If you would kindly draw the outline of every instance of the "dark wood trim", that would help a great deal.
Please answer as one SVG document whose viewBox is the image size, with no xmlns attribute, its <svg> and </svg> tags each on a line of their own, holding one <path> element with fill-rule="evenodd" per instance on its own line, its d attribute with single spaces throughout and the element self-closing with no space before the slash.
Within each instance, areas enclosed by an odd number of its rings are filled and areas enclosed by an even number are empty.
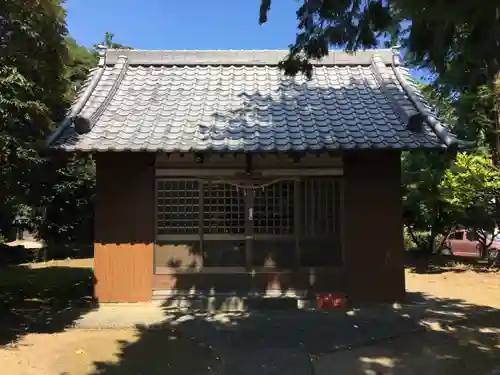
<svg viewBox="0 0 500 375">
<path fill-rule="evenodd" d="M 336 237 L 338 237 L 339 244 L 341 255 L 342 266 L 344 266 L 346 262 L 345 249 L 345 234 L 344 221 L 345 213 L 344 200 L 345 194 L 344 179 L 342 179 L 336 184 L 336 188 L 340 190 L 338 192 L 336 195 L 336 199 L 338 200 L 338 204 L 336 204 L 335 221 L 336 219 Z"/>
<path fill-rule="evenodd" d="M 296 267 L 298 268 L 300 267 L 301 251 L 300 245 L 301 229 L 301 214 L 302 210 L 301 201 L 301 183 L 300 179 L 294 180 L 294 223 L 295 245 L 295 257 Z"/>
<path fill-rule="evenodd" d="M 255 193 L 253 189 L 246 189 L 245 194 L 245 257 L 245 261 L 247 270 L 251 270 L 253 262 L 253 253 L 254 231 L 254 227 L 253 223 L 254 215 L 254 197 Z"/>
<path fill-rule="evenodd" d="M 154 231 L 153 229 L 154 234 L 155 242 L 153 245 L 153 255 L 151 260 L 152 264 L 153 274 L 157 271 L 155 271 L 156 265 L 155 266 L 156 246 L 156 239 L 158 235 L 158 183 L 159 179 L 158 179 L 155 174 L 155 178 L 153 180 L 154 188 L 153 186 L 154 196 L 151 198 L 153 199 L 154 211 Z"/>
<path fill-rule="evenodd" d="M 252 172 L 252 154 L 248 153 L 246 153 L 245 156 L 245 172 L 248 174 Z"/>
<path fill-rule="evenodd" d="M 262 267 L 254 267 L 250 270 L 248 270 L 244 267 L 226 267 L 222 266 L 218 267 L 206 267 L 195 270 L 187 268 L 185 269 L 174 269 L 170 267 L 156 267 L 160 271 L 154 274 L 163 275 L 172 275 L 179 274 L 186 275 L 209 274 L 241 274 L 245 275 L 264 274 L 283 274 L 306 273 L 339 273 L 343 270 L 341 266 L 335 267 L 308 267 L 302 266 L 295 268 Z"/>
<path fill-rule="evenodd" d="M 198 230 L 199 236 L 199 245 L 201 256 L 201 262 L 202 262 L 201 266 L 203 269 L 204 265 L 204 230 L 203 232 L 204 224 L 204 185 L 207 183 L 201 180 L 199 182 L 199 226 Z"/>
<path fill-rule="evenodd" d="M 170 292 L 174 295 L 204 295 L 215 292 L 216 295 L 237 295 L 242 296 L 249 295 L 273 293 L 274 291 L 283 293 L 293 291 L 305 296 L 311 293 L 328 292 L 344 292 L 343 277 L 344 269 L 332 268 L 330 269 L 317 269 L 313 272 L 309 269 L 305 269 L 281 271 L 266 270 L 266 272 L 221 273 L 217 274 L 208 272 L 192 273 L 158 274 L 153 276 L 153 290 Z"/>
</svg>

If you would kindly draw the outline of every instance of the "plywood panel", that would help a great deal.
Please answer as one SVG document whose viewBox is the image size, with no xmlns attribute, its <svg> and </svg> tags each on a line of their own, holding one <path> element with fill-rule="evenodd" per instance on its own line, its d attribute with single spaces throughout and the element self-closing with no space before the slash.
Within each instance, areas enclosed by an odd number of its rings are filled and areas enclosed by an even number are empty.
<svg viewBox="0 0 500 375">
<path fill-rule="evenodd" d="M 95 244 L 95 260 L 94 264 L 96 277 L 95 293 L 99 301 L 104 302 L 130 302 L 149 301 L 151 298 L 152 282 L 152 260 L 150 255 L 152 252 L 152 245 L 144 244 Z"/>
</svg>

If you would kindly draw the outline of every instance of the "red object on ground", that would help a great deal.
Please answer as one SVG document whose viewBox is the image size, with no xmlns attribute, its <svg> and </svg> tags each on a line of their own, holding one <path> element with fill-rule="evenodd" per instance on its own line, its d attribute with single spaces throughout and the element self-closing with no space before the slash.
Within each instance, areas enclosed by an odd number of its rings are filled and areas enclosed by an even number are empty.
<svg viewBox="0 0 500 375">
<path fill-rule="evenodd" d="M 332 309 L 341 308 L 345 306 L 345 295 L 338 293 L 330 293 L 326 294 L 318 294 L 316 297 L 316 308 L 319 310 Z"/>
</svg>

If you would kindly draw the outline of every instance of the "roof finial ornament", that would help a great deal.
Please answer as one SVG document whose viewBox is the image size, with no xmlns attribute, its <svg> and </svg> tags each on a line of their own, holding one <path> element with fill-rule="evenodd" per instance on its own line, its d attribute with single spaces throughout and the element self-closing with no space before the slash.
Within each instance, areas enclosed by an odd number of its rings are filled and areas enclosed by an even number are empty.
<svg viewBox="0 0 500 375">
<path fill-rule="evenodd" d="M 100 44 L 95 48 L 98 54 L 99 58 L 98 66 L 104 66 L 106 62 L 106 52 L 108 48 L 106 45 Z"/>
<path fill-rule="evenodd" d="M 400 51 L 401 47 L 400 45 L 396 45 L 391 47 L 392 53 L 392 67 L 400 65 Z"/>
</svg>

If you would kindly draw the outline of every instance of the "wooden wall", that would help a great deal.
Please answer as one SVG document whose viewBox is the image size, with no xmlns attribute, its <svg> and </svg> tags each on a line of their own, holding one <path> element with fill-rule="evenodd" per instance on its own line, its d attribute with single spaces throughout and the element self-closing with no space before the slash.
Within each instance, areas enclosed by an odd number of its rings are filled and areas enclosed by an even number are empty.
<svg viewBox="0 0 500 375">
<path fill-rule="evenodd" d="M 392 151 L 368 151 L 346 155 L 344 162 L 344 236 L 343 240 L 347 294 L 352 302 L 390 302 L 403 300 L 405 295 L 404 266 L 404 247 L 402 219 L 400 152 Z"/>
<path fill-rule="evenodd" d="M 176 294 L 183 295 L 193 292 L 205 294 L 209 294 L 213 291 L 220 294 L 234 294 L 244 296 L 251 294 L 270 295 L 293 293 L 301 294 L 308 293 L 340 292 L 344 290 L 342 271 L 336 267 L 331 269 L 321 269 L 314 272 L 307 270 L 296 270 L 259 273 L 253 274 L 249 272 L 219 274 L 211 273 L 183 273 L 157 274 L 153 276 L 153 286 L 158 296 L 162 296 L 161 291 L 175 290 Z"/>
<path fill-rule="evenodd" d="M 153 275 L 154 211 L 154 171 L 155 155 L 146 153 L 104 153 L 97 155 L 97 195 L 95 209 L 95 258 L 96 296 L 102 302 L 126 302 L 149 301 L 152 297 L 152 290 L 191 285 L 220 286 L 229 283 L 234 288 L 236 284 L 242 284 L 241 289 L 254 288 L 256 282 L 266 289 L 275 284 L 282 288 L 289 283 L 309 285 L 309 277 L 292 277 L 293 283 L 275 275 L 262 275 L 262 280 L 247 281 L 244 275 Z M 353 303 L 376 302 L 386 302 L 404 299 L 405 293 L 403 259 L 404 252 L 402 224 L 400 153 L 395 151 L 369 151 L 347 154 L 344 159 L 343 243 L 345 271 L 342 283 L 338 278 L 338 273 L 319 275 L 321 291 L 325 291 L 327 285 L 336 291 L 341 283 Z"/>
<path fill-rule="evenodd" d="M 154 153 L 104 153 L 96 155 L 97 179 L 97 194 L 95 204 L 95 227 L 94 262 L 96 283 L 94 291 L 99 302 L 129 302 L 150 301 L 152 294 L 153 253 L 154 233 Z"/>
</svg>

